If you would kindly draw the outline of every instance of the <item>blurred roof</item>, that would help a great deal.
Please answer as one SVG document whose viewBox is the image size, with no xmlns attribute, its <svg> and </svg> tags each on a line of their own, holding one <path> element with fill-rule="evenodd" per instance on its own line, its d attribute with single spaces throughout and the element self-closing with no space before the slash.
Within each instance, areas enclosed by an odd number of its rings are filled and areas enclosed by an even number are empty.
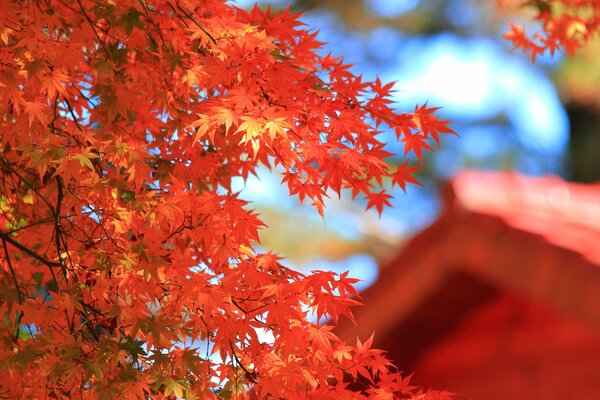
<svg viewBox="0 0 600 400">
<path fill-rule="evenodd" d="M 528 177 L 514 173 L 468 172 L 460 173 L 448 186 L 445 196 L 445 210 L 438 220 L 416 236 L 384 267 L 377 282 L 362 294 L 366 306 L 355 311 L 357 326 L 341 326 L 337 333 L 348 340 L 367 337 L 375 330 L 375 342 L 384 343 L 401 326 L 419 314 L 427 313 L 430 318 L 432 310 L 426 305 L 434 298 L 446 297 L 444 309 L 434 309 L 435 316 L 446 314 L 450 319 L 470 304 L 480 301 L 494 290 L 509 291 L 551 308 L 600 331 L 600 185 L 591 185 L 568 183 L 557 177 Z M 457 276 L 462 283 L 456 286 Z M 448 291 L 449 286 L 459 289 Z"/>
<path fill-rule="evenodd" d="M 592 185 L 568 183 L 555 176 L 535 178 L 509 173 L 463 172 L 451 184 L 456 207 L 469 211 L 499 217 L 510 227 L 539 235 L 552 244 L 574 251 L 596 264 L 600 264 L 600 184 Z"/>
</svg>

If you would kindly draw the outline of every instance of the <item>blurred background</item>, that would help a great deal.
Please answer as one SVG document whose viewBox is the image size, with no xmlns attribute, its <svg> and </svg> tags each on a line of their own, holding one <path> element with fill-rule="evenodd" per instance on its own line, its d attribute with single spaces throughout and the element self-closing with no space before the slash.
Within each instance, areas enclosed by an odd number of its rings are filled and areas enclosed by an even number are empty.
<svg viewBox="0 0 600 400">
<path fill-rule="evenodd" d="M 269 0 L 258 5 L 306 11 L 302 20 L 320 33 L 324 53 L 343 55 L 346 62 L 354 64 L 353 71 L 373 80 L 377 75 L 385 82 L 396 81 L 396 102 L 399 111 L 410 111 L 417 103 L 440 107 L 439 116 L 452 121 L 451 126 L 461 137 L 444 136 L 440 149 L 428 155 L 418 177 L 423 186 L 410 185 L 405 193 L 398 189 L 394 193 L 393 208 L 385 210 L 382 216 L 364 210 L 365 203 L 349 201 L 350 196 L 327 201 L 324 221 L 312 208 L 299 205 L 296 199 L 289 198 L 276 173 L 264 171 L 239 187 L 244 198 L 250 201 L 269 227 L 261 233 L 262 245 L 283 255 L 288 266 L 303 270 L 311 268 L 350 271 L 352 276 L 362 279 L 360 290 L 376 285 L 365 293 L 366 311 L 359 313 L 359 321 L 371 312 L 395 322 L 395 329 L 406 330 L 380 340 L 407 371 L 415 368 L 417 383 L 467 393 L 462 398 L 540 398 L 599 399 L 600 343 L 593 332 L 600 332 L 600 323 L 587 311 L 568 318 L 592 301 L 588 297 L 575 305 L 574 300 L 555 301 L 550 283 L 538 284 L 544 277 L 564 275 L 549 267 L 548 254 L 566 249 L 593 266 L 598 263 L 590 255 L 599 227 L 588 220 L 600 217 L 594 204 L 600 204 L 600 197 L 587 186 L 571 185 L 564 182 L 592 183 L 600 179 L 600 39 L 593 40 L 572 59 L 561 54 L 540 58 L 533 65 L 528 55 L 511 49 L 511 44 L 502 38 L 510 20 L 525 23 L 528 30 L 535 30 L 534 7 L 499 11 L 494 0 Z M 445 224 L 458 205 L 464 211 L 490 213 L 503 220 L 506 235 L 528 241 L 506 228 L 507 222 L 543 218 L 518 231 L 558 242 L 565 239 L 556 231 L 584 229 L 567 244 L 539 250 L 547 260 L 530 261 L 541 278 L 526 278 L 527 285 L 500 283 L 492 278 L 474 279 L 472 274 L 451 274 L 443 292 L 432 296 L 422 316 L 416 316 L 419 305 L 391 316 L 367 303 L 375 291 L 398 290 L 403 286 L 385 289 L 376 279 L 389 267 L 403 268 L 412 260 L 436 246 L 430 229 Z M 444 338 L 463 329 L 470 332 L 471 338 L 482 334 L 477 326 L 495 323 L 522 339 L 521 350 L 497 346 L 509 336 L 489 336 L 496 352 L 483 358 L 467 360 L 474 369 L 477 363 L 494 363 L 500 353 L 525 351 L 549 330 L 557 332 L 536 354 L 503 359 L 500 376 L 511 393 L 494 388 L 482 375 L 480 388 L 458 383 L 457 373 L 473 374 L 465 365 L 449 365 L 428 376 L 424 353 L 434 360 Z M 595 355 L 583 363 L 589 368 L 559 387 L 548 386 L 546 380 L 569 374 L 564 356 L 550 354 L 542 362 L 539 355 L 556 346 L 568 347 L 565 341 L 588 344 L 569 350 Z M 491 171 L 513 171 L 510 176 L 535 177 L 531 180 L 507 181 L 497 175 L 475 174 L 461 179 L 464 170 Z M 488 229 L 485 221 L 466 222 L 456 216 L 452 224 L 472 224 L 473 234 Z M 446 332 L 430 339 L 430 344 L 416 343 L 426 329 Z M 404 153 L 391 132 L 382 136 L 394 153 Z M 453 243 L 461 253 L 474 254 L 469 239 Z M 574 216 L 567 209 L 591 207 L 591 214 Z M 533 201 L 527 188 L 537 186 L 543 203 Z M 573 393 L 576 385 L 586 385 L 594 392 Z M 442 314 L 452 316 L 434 323 L 422 322 Z M 446 356 L 457 358 L 463 348 L 457 345 Z M 237 0 L 238 7 L 251 7 L 255 0 Z M 551 372 L 540 369 L 539 363 L 557 365 Z M 404 352 L 394 348 L 394 338 L 401 339 Z M 448 368 L 454 368 L 454 378 L 442 379 Z M 543 210 L 534 215 L 520 213 L 528 208 Z M 481 200 L 475 207 L 464 192 Z M 474 310 L 487 310 L 483 316 L 475 317 Z M 481 250 L 478 262 L 488 265 Z M 385 279 L 406 279 L 389 273 Z M 579 331 L 570 324 L 583 321 Z M 416 326 L 411 333 L 405 333 L 408 325 Z M 516 250 L 527 254 L 528 246 Z M 576 246 L 587 239 L 587 247 Z M 523 337 L 523 329 L 534 332 Z M 498 251 L 514 251 L 510 246 Z M 583 280 L 594 281 L 584 273 Z M 420 244 L 414 246 L 415 234 Z M 581 281 L 571 287 L 581 288 Z M 421 281 L 410 285 L 420 287 Z"/>
</svg>

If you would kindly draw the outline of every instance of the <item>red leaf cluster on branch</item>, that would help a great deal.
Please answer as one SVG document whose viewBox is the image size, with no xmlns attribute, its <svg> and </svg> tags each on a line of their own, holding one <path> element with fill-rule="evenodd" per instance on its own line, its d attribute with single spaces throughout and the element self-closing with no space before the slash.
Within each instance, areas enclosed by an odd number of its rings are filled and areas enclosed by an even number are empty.
<svg viewBox="0 0 600 400">
<path fill-rule="evenodd" d="M 285 268 L 273 254 L 254 251 L 262 222 L 232 190 L 232 179 L 246 179 L 259 165 L 281 168 L 290 194 L 311 201 L 322 214 L 326 195 L 349 188 L 379 211 L 390 199 L 383 184 L 388 177 L 399 186 L 414 182 L 415 168 L 404 162 L 397 172 L 384 162 L 389 155 L 377 134 L 391 128 L 418 160 L 440 134 L 453 132 L 425 106 L 415 108 L 414 113 L 396 113 L 391 106 L 391 85 L 365 81 L 351 72 L 341 59 L 317 54 L 321 44 L 293 13 L 238 9 L 220 0 L 52 0 L 29 2 L 5 0 L 0 7 L 0 234 L 2 245 L 0 287 L 0 398 L 242 398 L 421 399 L 445 394 L 424 394 L 401 377 L 380 350 L 371 349 L 371 339 L 351 346 L 338 339 L 330 329 L 342 314 L 350 317 L 358 296 L 348 275 L 317 271 L 306 275 Z M 321 323 L 308 322 L 312 312 Z"/>
<path fill-rule="evenodd" d="M 511 40 L 515 48 L 520 48 L 530 53 L 533 61 L 540 55 L 547 51 L 552 55 L 558 50 L 565 50 L 569 55 L 573 55 L 577 49 L 583 46 L 600 27 L 600 0 L 537 0 L 533 1 L 513 0 L 497 0 L 501 5 L 508 6 L 520 5 L 521 6 L 533 7 L 538 10 L 535 19 L 541 23 L 541 31 L 529 36 L 522 25 L 511 23 L 509 32 L 504 35 L 506 39 Z"/>
</svg>

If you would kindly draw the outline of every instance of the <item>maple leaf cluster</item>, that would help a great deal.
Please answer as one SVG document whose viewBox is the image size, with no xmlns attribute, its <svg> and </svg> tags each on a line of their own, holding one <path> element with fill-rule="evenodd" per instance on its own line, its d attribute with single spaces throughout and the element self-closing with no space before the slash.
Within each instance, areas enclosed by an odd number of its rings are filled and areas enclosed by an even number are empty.
<svg viewBox="0 0 600 400">
<path fill-rule="evenodd" d="M 503 36 L 512 42 L 515 48 L 520 48 L 530 53 L 533 62 L 539 55 L 549 52 L 552 56 L 558 50 L 565 50 L 567 54 L 572 55 L 589 40 L 591 36 L 600 29 L 600 0 L 537 0 L 533 1 L 513 0 L 497 0 L 502 6 L 524 6 L 536 8 L 537 12 L 535 19 L 541 23 L 541 31 L 532 35 L 526 33 L 523 25 L 510 22 L 510 31 Z"/>
<path fill-rule="evenodd" d="M 260 166 L 280 168 L 290 194 L 311 202 L 322 214 L 326 196 L 349 189 L 353 197 L 362 196 L 379 212 L 389 201 L 385 180 L 402 187 L 412 182 L 424 149 L 452 130 L 426 106 L 416 107 L 413 113 L 396 113 L 392 107 L 391 84 L 364 81 L 337 57 L 318 55 L 321 44 L 290 10 L 277 13 L 256 9 L 245 11 L 219 0 L 49 0 L 30 2 L 7 0 L 0 2 L 0 264 L 0 398 L 108 399 L 117 398 L 258 398 L 405 399 L 444 398 L 446 394 L 420 391 L 400 376 L 382 351 L 372 348 L 372 339 L 348 345 L 331 331 L 340 316 L 350 317 L 358 296 L 348 275 L 319 271 L 303 274 L 284 267 L 277 256 L 255 250 L 262 221 L 232 189 L 233 179 L 245 179 Z M 396 170 L 384 161 L 390 155 L 376 135 L 389 128 L 406 147 L 405 162 Z"/>
</svg>

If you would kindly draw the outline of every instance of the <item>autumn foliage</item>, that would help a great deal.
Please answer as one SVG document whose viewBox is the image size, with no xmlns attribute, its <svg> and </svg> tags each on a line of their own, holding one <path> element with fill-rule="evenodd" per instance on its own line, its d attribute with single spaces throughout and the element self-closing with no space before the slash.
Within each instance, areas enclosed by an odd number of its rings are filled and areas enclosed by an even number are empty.
<svg viewBox="0 0 600 400">
<path fill-rule="evenodd" d="M 528 34 L 523 25 L 510 23 L 510 31 L 503 36 L 513 42 L 515 48 L 523 49 L 530 53 L 533 61 L 539 55 L 549 52 L 552 56 L 558 50 L 565 50 L 568 54 L 573 55 L 577 49 L 583 46 L 600 28 L 600 0 L 537 0 L 533 1 L 517 0 L 496 0 L 504 6 L 519 6 L 535 9 L 536 14 L 535 19 L 542 25 L 537 32 Z"/>
<path fill-rule="evenodd" d="M 392 170 L 384 160 L 389 154 L 376 135 L 389 128 L 406 147 L 406 160 L 417 160 L 442 134 L 453 132 L 425 104 L 410 113 L 396 113 L 391 106 L 391 84 L 364 81 L 338 58 L 317 54 L 321 42 L 289 12 L 245 11 L 219 0 L 187 1 L 155 0 L 47 0 L 31 2 L 8 0 L 0 4 L 0 238 L 2 242 L 0 288 L 0 397 L 17 399 L 216 398 L 422 398 L 444 394 L 422 395 L 397 373 L 382 351 L 371 348 L 372 337 L 348 345 L 332 334 L 332 326 L 357 303 L 354 278 L 318 270 L 307 275 L 283 267 L 275 254 L 255 251 L 261 220 L 232 189 L 232 179 L 245 180 L 259 165 L 279 168 L 290 194 L 309 202 L 322 214 L 326 196 L 348 189 L 379 211 L 389 202 L 384 180 L 402 186 L 413 181 L 414 161 Z"/>
</svg>

